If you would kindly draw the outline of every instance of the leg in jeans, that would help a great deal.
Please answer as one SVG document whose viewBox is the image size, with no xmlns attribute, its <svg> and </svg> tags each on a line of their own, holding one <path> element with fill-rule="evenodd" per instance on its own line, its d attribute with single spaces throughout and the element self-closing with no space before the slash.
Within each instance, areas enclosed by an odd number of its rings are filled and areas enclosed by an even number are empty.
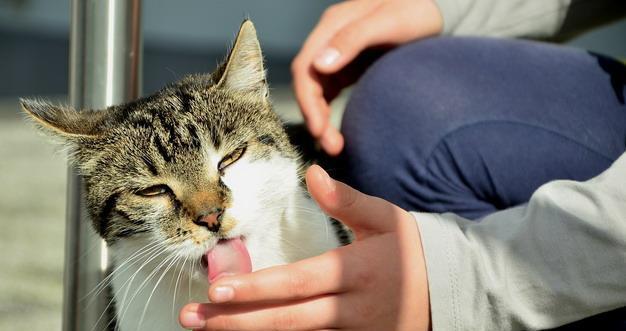
<svg viewBox="0 0 626 331">
<path fill-rule="evenodd" d="M 414 43 L 395 50 L 383 57 L 368 70 L 356 86 L 346 110 L 342 125 L 346 146 L 342 156 L 344 180 L 364 192 L 384 198 L 410 210 L 434 212 L 452 212 L 474 219 L 497 210 L 524 203 L 539 186 L 548 181 L 558 179 L 586 180 L 605 170 L 626 148 L 626 107 L 624 103 L 624 79 L 626 71 L 621 64 L 577 50 L 534 42 L 473 38 L 437 38 Z M 586 320 L 569 326 L 566 330 L 577 330 L 588 326 L 604 330 L 626 330 L 626 310 Z"/>
</svg>

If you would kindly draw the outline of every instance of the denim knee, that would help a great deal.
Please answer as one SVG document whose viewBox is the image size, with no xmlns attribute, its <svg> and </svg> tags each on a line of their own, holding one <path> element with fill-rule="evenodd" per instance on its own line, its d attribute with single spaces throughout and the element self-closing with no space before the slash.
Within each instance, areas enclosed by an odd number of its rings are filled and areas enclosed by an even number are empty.
<svg viewBox="0 0 626 331">
<path fill-rule="evenodd" d="M 403 47 L 387 54 L 370 67 L 355 86 L 344 113 L 341 130 L 345 140 L 345 149 L 342 156 L 345 169 L 343 179 L 363 192 L 387 199 L 406 208 L 404 201 L 407 193 L 402 187 L 409 164 L 411 169 L 418 169 L 428 151 L 437 140 L 436 136 L 446 130 L 435 123 L 445 124 L 446 116 L 443 111 L 447 108 L 443 103 L 447 100 L 438 91 L 437 86 L 428 81 L 418 82 L 415 77 L 447 76 L 441 71 L 446 65 L 424 66 L 418 74 L 413 70 L 407 71 L 407 59 L 416 57 L 416 48 L 424 48 L 420 45 L 415 44 Z M 436 60 L 437 56 L 426 55 Z M 419 144 L 414 143 L 416 139 L 421 140 Z"/>
<path fill-rule="evenodd" d="M 434 38 L 406 45 L 389 52 L 368 69 L 356 85 L 346 108 L 342 124 L 342 132 L 346 141 L 343 156 L 343 179 L 364 192 L 387 199 L 405 208 L 429 208 L 433 205 L 414 205 L 414 201 L 429 201 L 434 190 L 442 195 L 457 191 L 439 189 L 453 185 L 443 178 L 435 183 L 427 167 L 429 158 L 446 137 L 463 128 L 488 123 L 507 123 L 513 126 L 554 133 L 546 136 L 559 136 L 610 160 L 623 152 L 626 123 L 624 106 L 617 102 L 608 76 L 597 64 L 597 60 L 586 52 L 538 43 L 478 38 Z M 479 137 L 463 147 L 468 160 L 481 158 L 471 154 L 485 143 Z M 488 171 L 509 171 L 516 166 L 494 156 L 502 166 Z M 534 153 L 537 168 L 545 167 L 539 154 L 532 148 L 527 152 Z M 567 169 L 556 178 L 571 178 L 576 176 Z M 480 202 L 480 195 L 462 197 Z M 454 170 L 454 160 L 450 158 L 447 168 Z M 537 145 L 546 148 L 549 142 L 536 141 Z M 555 144 L 552 151 L 558 154 L 560 145 Z M 471 195 L 473 187 L 460 193 Z M 465 175 L 460 172 L 451 175 L 461 177 Z"/>
</svg>

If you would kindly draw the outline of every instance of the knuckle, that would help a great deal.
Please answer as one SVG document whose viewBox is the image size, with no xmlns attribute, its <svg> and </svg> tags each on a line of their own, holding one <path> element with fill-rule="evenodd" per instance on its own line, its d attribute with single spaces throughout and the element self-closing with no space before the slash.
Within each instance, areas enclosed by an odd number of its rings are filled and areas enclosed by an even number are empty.
<svg viewBox="0 0 626 331">
<path fill-rule="evenodd" d="M 355 37 L 356 33 L 355 34 L 355 29 L 353 29 L 351 25 L 349 25 L 338 31 L 334 38 L 334 40 L 350 40 Z"/>
<path fill-rule="evenodd" d="M 367 268 L 362 269 L 364 270 L 357 271 L 354 277 L 354 286 L 361 289 L 371 287 L 375 282 L 375 277 L 373 273 L 369 270 L 367 270 Z"/>
<path fill-rule="evenodd" d="M 358 45 L 360 40 L 363 36 L 363 32 L 357 27 L 353 25 L 349 25 L 338 31 L 333 39 L 332 43 L 335 45 L 351 45 L 353 46 Z"/>
</svg>

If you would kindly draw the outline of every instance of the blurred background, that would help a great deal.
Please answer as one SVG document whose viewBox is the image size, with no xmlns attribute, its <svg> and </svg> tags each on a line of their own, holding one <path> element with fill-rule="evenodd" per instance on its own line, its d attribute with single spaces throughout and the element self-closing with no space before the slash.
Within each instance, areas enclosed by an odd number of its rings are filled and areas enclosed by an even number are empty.
<svg viewBox="0 0 626 331">
<path fill-rule="evenodd" d="M 0 0 L 0 330 L 60 330 L 61 324 L 66 164 L 63 153 L 22 120 L 17 104 L 17 97 L 36 96 L 65 102 L 68 89 L 69 0 Z M 222 1 L 188 0 L 183 1 L 143 0 L 144 72 L 144 95 L 189 73 L 211 71 L 223 57 L 243 18 L 250 17 L 255 23 L 266 58 L 273 98 L 278 112 L 289 121 L 300 121 L 300 116 L 290 89 L 289 64 L 324 9 L 336 1 L 324 0 L 238 0 Z M 620 21 L 578 37 L 567 44 L 626 59 L 626 21 Z M 340 110 L 345 101 L 345 95 L 333 106 Z"/>
</svg>

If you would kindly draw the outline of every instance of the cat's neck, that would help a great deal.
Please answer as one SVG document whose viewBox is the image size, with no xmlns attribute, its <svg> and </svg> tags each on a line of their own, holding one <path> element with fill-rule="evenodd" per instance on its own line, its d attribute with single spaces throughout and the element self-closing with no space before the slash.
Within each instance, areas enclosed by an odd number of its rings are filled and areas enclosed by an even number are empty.
<svg viewBox="0 0 626 331">
<path fill-rule="evenodd" d="M 313 200 L 302 190 L 294 198 L 294 204 L 288 211 L 287 216 L 284 220 L 283 232 L 285 238 L 291 242 L 291 245 L 287 243 L 285 247 L 285 251 L 291 251 L 292 246 L 297 246 L 297 249 L 293 249 L 293 255 L 288 258 L 290 262 L 321 254 L 340 245 L 336 228 L 331 223 L 328 216 L 324 214 Z"/>
</svg>

